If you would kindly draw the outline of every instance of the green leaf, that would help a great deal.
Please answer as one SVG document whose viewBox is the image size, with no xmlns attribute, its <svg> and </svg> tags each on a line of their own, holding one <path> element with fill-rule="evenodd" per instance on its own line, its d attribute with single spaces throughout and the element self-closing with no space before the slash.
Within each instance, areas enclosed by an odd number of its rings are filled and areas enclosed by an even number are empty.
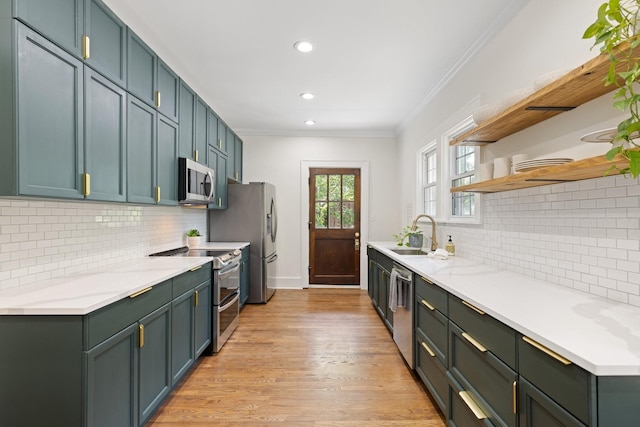
<svg viewBox="0 0 640 427">
<path fill-rule="evenodd" d="M 633 151 L 632 151 L 628 153 L 630 154 L 629 173 L 634 177 L 632 178 L 637 178 L 640 174 L 640 153 Z"/>
<path fill-rule="evenodd" d="M 622 151 L 622 147 L 617 146 L 619 147 L 614 147 L 607 152 L 606 155 L 607 160 L 612 161 L 616 156 L 618 154 Z"/>
</svg>

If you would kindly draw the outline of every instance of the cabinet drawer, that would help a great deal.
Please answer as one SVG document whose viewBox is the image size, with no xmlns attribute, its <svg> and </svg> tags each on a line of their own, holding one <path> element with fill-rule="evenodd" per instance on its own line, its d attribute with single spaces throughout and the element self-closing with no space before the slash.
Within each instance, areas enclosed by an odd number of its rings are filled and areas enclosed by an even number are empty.
<svg viewBox="0 0 640 427">
<path fill-rule="evenodd" d="M 446 413 L 448 405 L 448 384 L 445 366 L 434 356 L 435 352 L 430 342 L 420 333 L 416 333 L 416 371 L 443 412 Z"/>
<path fill-rule="evenodd" d="M 100 343 L 126 327 L 134 323 L 171 300 L 171 280 L 166 281 L 154 286 L 148 291 L 133 297 L 128 297 L 93 312 L 85 317 L 86 324 L 84 349 L 87 350 Z"/>
<path fill-rule="evenodd" d="M 478 309 L 454 296 L 449 293 L 449 318 L 465 331 L 498 357 L 510 367 L 516 370 L 516 334 L 514 330 Z"/>
<path fill-rule="evenodd" d="M 420 296 L 415 298 L 417 301 L 424 299 L 438 310 L 445 315 L 448 315 L 447 293 L 446 291 L 428 280 L 416 274 L 415 277 L 415 292 Z"/>
<path fill-rule="evenodd" d="M 518 340 L 519 346 L 519 373 L 534 385 L 583 422 L 589 425 L 590 401 L 591 388 L 596 386 L 593 382 L 592 375 L 578 366 L 552 352 L 552 356 L 544 351 L 551 351 L 544 347 L 540 349 L 536 347 L 541 345 L 533 341 L 527 342 L 528 336 Z"/>
<path fill-rule="evenodd" d="M 585 425 L 569 413 L 527 381 L 521 377 L 519 384 L 519 401 L 520 425 L 530 427 L 584 427 Z"/>
<path fill-rule="evenodd" d="M 463 389 L 450 375 L 448 375 L 449 385 L 449 408 L 446 414 L 448 426 L 459 427 L 483 426 L 492 427 L 494 425 L 485 414 L 482 407 L 474 399 L 473 394 Z"/>
<path fill-rule="evenodd" d="M 211 279 L 212 268 L 211 263 L 207 263 L 197 267 L 174 278 L 173 279 L 173 291 L 172 296 L 175 298 L 192 289 L 204 282 Z"/>
<path fill-rule="evenodd" d="M 385 255 L 381 254 L 383 253 L 378 253 L 377 256 L 377 262 L 381 265 L 383 269 L 387 270 L 390 273 L 392 271 L 393 265 L 393 260 Z"/>
<path fill-rule="evenodd" d="M 517 420 L 514 402 L 516 398 L 517 387 L 513 385 L 517 380 L 517 373 L 510 368 L 489 351 L 478 348 L 460 328 L 451 322 L 450 329 L 449 370 L 454 377 L 465 389 L 470 391 L 482 401 L 485 413 L 495 425 L 510 426 L 515 426 Z"/>
<path fill-rule="evenodd" d="M 433 311 L 425 305 L 420 299 L 416 298 L 415 311 L 416 333 L 422 333 L 429 341 L 433 351 L 436 355 L 443 365 L 447 366 L 447 351 L 448 329 L 448 320 L 444 315 L 434 308 Z"/>
</svg>

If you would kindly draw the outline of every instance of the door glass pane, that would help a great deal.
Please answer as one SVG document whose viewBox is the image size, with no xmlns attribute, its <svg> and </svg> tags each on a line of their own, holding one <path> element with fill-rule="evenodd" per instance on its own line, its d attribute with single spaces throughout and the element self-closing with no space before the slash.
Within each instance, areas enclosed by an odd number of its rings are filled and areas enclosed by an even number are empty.
<svg viewBox="0 0 640 427">
<path fill-rule="evenodd" d="M 343 195 L 342 196 L 342 200 L 347 201 L 354 201 L 354 197 L 355 175 L 343 175 L 342 177 L 343 181 L 342 186 Z"/>
<path fill-rule="evenodd" d="M 354 202 L 343 202 L 342 207 L 342 228 L 348 229 L 350 228 L 354 228 Z"/>
<path fill-rule="evenodd" d="M 337 229 L 341 228 L 341 202 L 329 202 L 329 228 Z"/>
<path fill-rule="evenodd" d="M 316 176 L 315 187 L 315 199 L 318 200 L 326 200 L 327 198 L 327 175 L 318 175 Z"/>
<path fill-rule="evenodd" d="M 341 175 L 329 175 L 329 201 L 341 201 Z"/>
<path fill-rule="evenodd" d="M 315 202 L 315 228 L 327 228 L 327 202 Z"/>
</svg>

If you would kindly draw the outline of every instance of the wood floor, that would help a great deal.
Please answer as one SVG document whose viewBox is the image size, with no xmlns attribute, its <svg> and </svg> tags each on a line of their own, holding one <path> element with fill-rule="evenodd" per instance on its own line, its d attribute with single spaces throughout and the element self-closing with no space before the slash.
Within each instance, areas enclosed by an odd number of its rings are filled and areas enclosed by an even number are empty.
<svg viewBox="0 0 640 427">
<path fill-rule="evenodd" d="M 240 325 L 219 354 L 209 357 L 201 357 L 192 371 L 166 401 L 147 425 L 152 426 L 186 426 L 225 425 L 270 426 L 445 426 L 444 420 L 418 379 L 406 366 L 390 335 L 373 308 L 366 292 L 350 289 L 309 289 L 305 290 L 278 290 L 267 305 L 247 305 L 241 314 Z"/>
</svg>

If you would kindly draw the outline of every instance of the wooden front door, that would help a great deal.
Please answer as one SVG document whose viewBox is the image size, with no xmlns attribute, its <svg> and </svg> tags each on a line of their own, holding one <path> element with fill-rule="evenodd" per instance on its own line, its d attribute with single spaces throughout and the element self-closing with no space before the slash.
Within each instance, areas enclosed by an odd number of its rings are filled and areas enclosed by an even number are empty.
<svg viewBox="0 0 640 427">
<path fill-rule="evenodd" d="M 359 265 L 360 261 L 360 169 L 346 168 L 310 168 L 309 193 L 309 245 L 309 284 L 356 285 L 360 283 Z"/>
</svg>

